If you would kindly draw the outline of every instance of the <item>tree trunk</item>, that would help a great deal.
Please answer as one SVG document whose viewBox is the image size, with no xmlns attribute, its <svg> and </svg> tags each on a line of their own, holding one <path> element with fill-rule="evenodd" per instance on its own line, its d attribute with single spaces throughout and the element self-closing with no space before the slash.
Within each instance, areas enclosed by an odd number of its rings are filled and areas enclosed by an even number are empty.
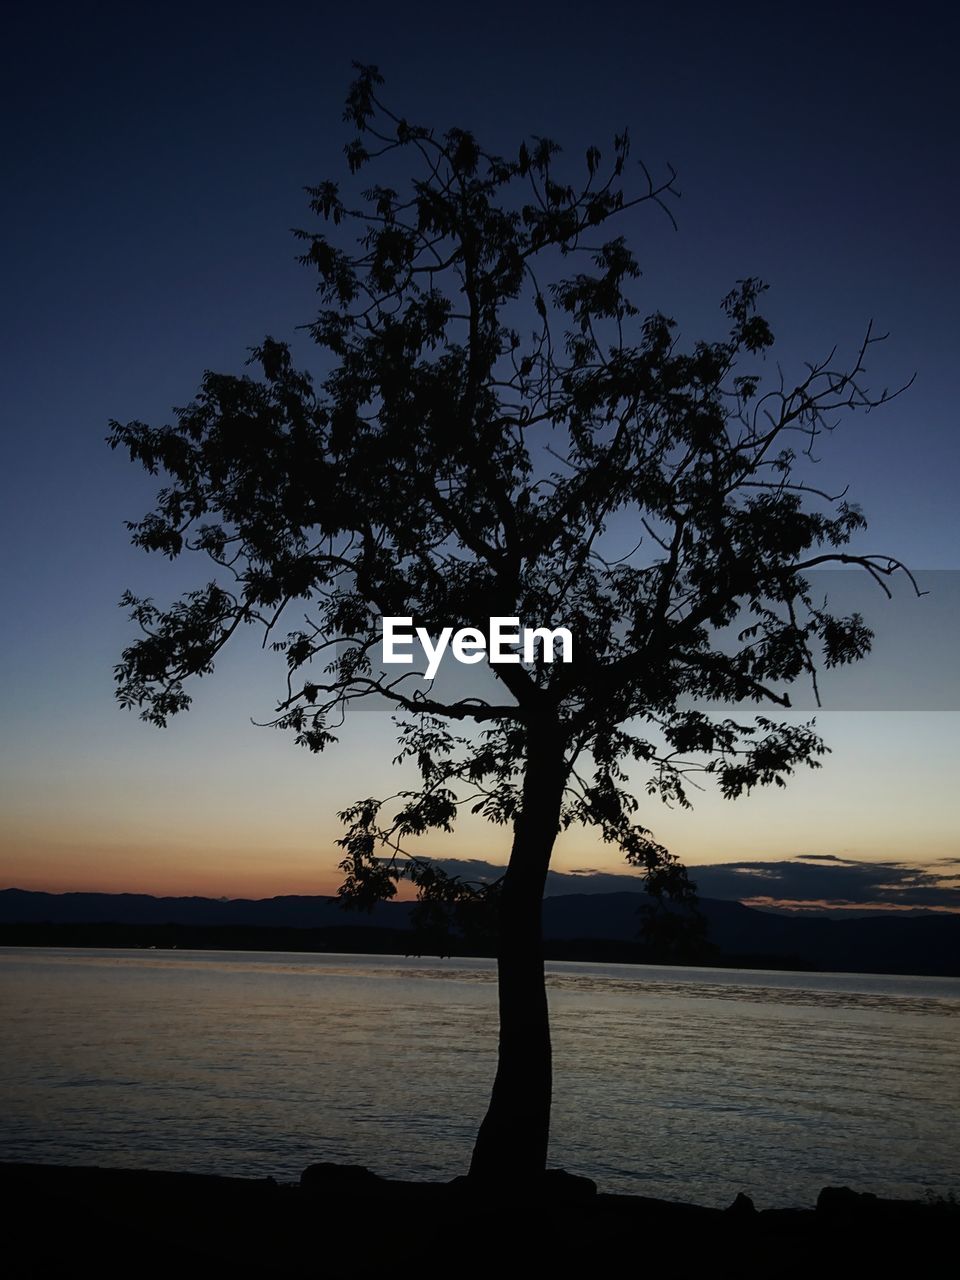
<svg viewBox="0 0 960 1280">
<path fill-rule="evenodd" d="M 498 920 L 498 983 L 500 1029 L 498 1066 L 488 1110 L 478 1133 L 470 1169 L 470 1178 L 495 1182 L 499 1186 L 536 1181 L 546 1169 L 552 1087 L 551 1045 L 542 950 L 542 902 L 546 876 L 559 825 L 560 810 L 566 775 L 562 742 L 557 725 L 535 726 L 529 730 L 521 810 L 514 823 L 513 846 L 501 890 Z"/>
</svg>

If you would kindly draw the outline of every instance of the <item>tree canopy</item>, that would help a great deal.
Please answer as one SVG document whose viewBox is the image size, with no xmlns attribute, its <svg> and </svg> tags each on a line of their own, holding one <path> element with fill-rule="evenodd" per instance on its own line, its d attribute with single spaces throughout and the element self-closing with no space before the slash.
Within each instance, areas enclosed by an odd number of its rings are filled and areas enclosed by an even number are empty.
<svg viewBox="0 0 960 1280">
<path fill-rule="evenodd" d="M 344 894 L 363 904 L 394 895 L 399 879 L 412 878 L 425 902 L 469 914 L 484 892 L 403 853 L 406 839 L 453 827 L 461 806 L 513 828 L 513 853 L 500 889 L 501 1065 L 522 1042 L 505 1030 L 503 1000 L 525 988 L 527 1016 L 537 1004 L 538 903 L 556 832 L 574 822 L 589 825 L 644 873 L 652 890 L 689 895 L 685 871 L 639 818 L 643 793 L 687 806 L 691 781 L 703 774 L 731 799 L 818 765 L 826 748 L 814 725 L 776 718 L 793 682 L 864 657 L 872 637 L 860 615 L 837 616 L 815 595 L 808 573 L 819 565 L 857 564 L 883 586 L 900 562 L 850 549 L 865 520 L 856 505 L 811 483 L 807 461 L 845 412 L 874 409 L 892 396 L 867 390 L 865 364 L 880 338 L 870 328 L 846 365 L 832 353 L 791 378 L 764 359 L 775 339 L 759 308 L 765 285 L 742 278 L 722 300 L 723 336 L 687 343 L 666 314 L 642 314 L 635 299 L 641 267 L 625 236 L 643 208 L 669 217 L 677 183 L 632 163 L 626 132 L 605 155 L 591 146 L 576 182 L 553 140 L 529 138 L 510 157 L 492 153 L 463 128 L 442 132 L 406 121 L 383 103 L 376 68 L 360 67 L 347 102 L 349 187 L 329 180 L 307 189 L 316 224 L 298 231 L 304 265 L 316 273 L 319 308 L 307 331 L 322 353 L 319 373 L 300 367 L 288 342 L 264 338 L 243 377 L 206 372 L 197 395 L 168 426 L 112 423 L 111 443 L 166 480 L 154 510 L 130 528 L 135 544 L 173 557 L 196 551 L 213 563 L 216 577 L 167 609 L 129 594 L 123 600 L 142 630 L 117 665 L 118 699 L 159 726 L 189 706 L 188 679 L 210 673 L 222 648 L 242 626 L 260 625 L 289 668 L 273 722 L 314 752 L 328 749 L 353 702 L 376 695 L 396 709 L 398 760 L 415 764 L 421 784 L 387 800 L 367 797 L 343 808 Z M 444 699 L 414 676 L 383 671 L 376 659 L 381 617 L 404 615 L 433 633 L 506 615 L 573 633 L 574 662 L 496 665 L 500 696 Z M 382 186 L 357 177 L 378 165 L 388 173 Z"/>
</svg>

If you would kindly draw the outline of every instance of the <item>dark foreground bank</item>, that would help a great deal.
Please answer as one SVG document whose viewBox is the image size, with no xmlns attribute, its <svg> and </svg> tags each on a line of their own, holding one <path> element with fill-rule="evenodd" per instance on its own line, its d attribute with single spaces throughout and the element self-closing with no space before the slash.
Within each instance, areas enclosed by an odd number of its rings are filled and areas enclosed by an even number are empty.
<svg viewBox="0 0 960 1280">
<path fill-rule="evenodd" d="M 463 1180 L 440 1184 L 387 1181 L 362 1168 L 317 1164 L 305 1172 L 300 1185 L 199 1175 L 28 1164 L 0 1164 L 0 1196 L 7 1225 L 3 1250 L 5 1273 L 15 1277 L 73 1276 L 87 1270 L 98 1276 L 373 1276 L 428 1277 L 491 1276 L 519 1267 L 556 1276 L 587 1276 L 629 1264 L 631 1271 L 652 1266 L 673 1277 L 798 1277 L 837 1272 L 866 1277 L 893 1275 L 908 1267 L 919 1275 L 933 1274 L 935 1258 L 955 1245 L 960 1219 L 958 1204 L 882 1200 L 841 1188 L 823 1189 L 815 1208 L 758 1210 L 744 1196 L 725 1211 L 634 1196 L 597 1194 L 591 1182 L 560 1173 L 548 1174 L 541 1191 L 520 1196 L 481 1194 Z"/>
</svg>

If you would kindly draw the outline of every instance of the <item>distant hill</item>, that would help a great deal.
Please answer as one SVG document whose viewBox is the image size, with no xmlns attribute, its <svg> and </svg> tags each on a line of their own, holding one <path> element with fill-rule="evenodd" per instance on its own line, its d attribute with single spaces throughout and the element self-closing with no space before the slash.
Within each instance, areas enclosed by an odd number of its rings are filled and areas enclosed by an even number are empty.
<svg viewBox="0 0 960 1280">
<path fill-rule="evenodd" d="M 139 894 L 75 893 L 55 894 L 10 889 L 0 891 L 0 923 L 117 923 L 150 925 L 171 923 L 212 926 L 221 925 L 254 925 L 297 928 L 310 928 L 359 922 L 387 927 L 406 927 L 409 903 L 380 903 L 370 914 L 345 912 L 336 899 L 320 896 L 280 896 L 267 899 L 214 899 L 199 897 L 157 897 Z"/>
<path fill-rule="evenodd" d="M 52 894 L 10 889 L 0 891 L 0 945 L 143 945 L 392 952 L 407 948 L 410 903 L 381 903 L 370 914 L 345 912 L 334 898 L 286 895 L 263 900 L 152 897 L 148 895 L 84 893 Z M 792 917 L 760 911 L 729 900 L 702 899 L 700 905 L 708 925 L 709 953 L 700 958 L 712 963 L 835 971 L 960 976 L 960 915 L 878 916 L 863 918 Z M 620 892 L 601 894 L 574 894 L 545 898 L 543 916 L 547 953 L 555 958 L 642 961 L 664 959 L 639 942 L 640 910 L 647 900 L 643 893 Z"/>
</svg>

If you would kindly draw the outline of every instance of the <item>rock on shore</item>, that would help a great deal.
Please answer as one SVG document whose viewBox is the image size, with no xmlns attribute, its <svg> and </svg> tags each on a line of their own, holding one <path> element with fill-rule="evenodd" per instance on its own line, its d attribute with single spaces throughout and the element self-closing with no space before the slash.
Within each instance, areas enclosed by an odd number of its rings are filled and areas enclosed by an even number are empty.
<svg viewBox="0 0 960 1280">
<path fill-rule="evenodd" d="M 626 1256 L 630 1271 L 652 1268 L 671 1277 L 809 1277 L 827 1269 L 859 1276 L 886 1276 L 908 1266 L 917 1274 L 930 1274 L 937 1251 L 955 1244 L 960 1217 L 957 1204 L 885 1200 L 841 1188 L 824 1188 L 815 1208 L 758 1210 L 745 1194 L 724 1210 L 640 1197 L 598 1193 L 591 1181 L 553 1170 L 536 1190 L 509 1194 L 458 1179 L 446 1184 L 392 1181 L 356 1167 L 318 1163 L 304 1172 L 299 1185 L 192 1174 L 28 1164 L 0 1164 L 0 1196 L 6 1225 L 3 1253 L 6 1274 L 16 1278 L 72 1275 L 82 1267 L 98 1277 L 242 1276 L 421 1277 L 499 1276 L 518 1267 L 557 1276 L 588 1276 L 621 1269 Z"/>
</svg>

